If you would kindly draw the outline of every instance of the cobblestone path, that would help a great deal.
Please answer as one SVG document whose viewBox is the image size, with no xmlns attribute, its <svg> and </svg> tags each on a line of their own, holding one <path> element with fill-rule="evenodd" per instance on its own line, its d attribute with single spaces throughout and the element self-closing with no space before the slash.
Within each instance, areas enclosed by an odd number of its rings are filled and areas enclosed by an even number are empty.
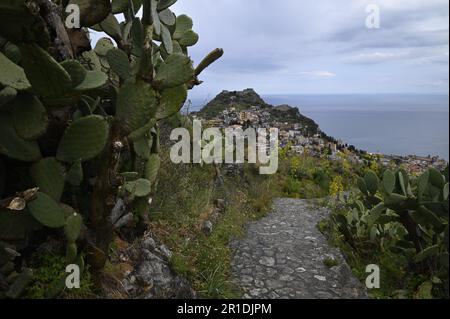
<svg viewBox="0 0 450 319">
<path fill-rule="evenodd" d="M 365 288 L 353 275 L 339 250 L 330 246 L 325 237 L 317 228 L 318 222 L 326 217 L 329 213 L 327 209 L 314 207 L 311 203 L 305 200 L 291 199 L 277 199 L 274 203 L 272 212 L 266 217 L 249 225 L 246 237 L 231 244 L 234 254 L 232 265 L 235 283 L 244 291 L 244 298 L 251 299 L 255 298 L 270 299 L 339 299 L 368 298 Z M 337 266 L 329 267 L 324 264 L 324 259 L 333 259 L 337 261 Z"/>
</svg>

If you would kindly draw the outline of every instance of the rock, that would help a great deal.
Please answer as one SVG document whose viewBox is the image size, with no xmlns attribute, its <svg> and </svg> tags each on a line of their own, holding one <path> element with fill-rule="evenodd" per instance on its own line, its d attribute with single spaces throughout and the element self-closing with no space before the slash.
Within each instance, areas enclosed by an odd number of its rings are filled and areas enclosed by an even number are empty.
<svg viewBox="0 0 450 319">
<path fill-rule="evenodd" d="M 211 235 L 213 231 L 213 225 L 211 221 L 207 220 L 208 221 L 204 221 L 202 225 L 202 231 L 207 235 Z"/>
<path fill-rule="evenodd" d="M 167 246 L 158 244 L 153 238 L 149 236 L 143 240 L 138 251 L 137 255 L 139 259 L 132 273 L 121 282 L 127 292 L 132 298 L 143 299 L 196 299 L 196 294 L 187 280 L 174 273 L 170 268 L 169 261 L 173 254 Z"/>
<path fill-rule="evenodd" d="M 326 277 L 317 275 L 315 275 L 314 278 L 320 281 L 326 282 L 324 281 L 326 281 Z"/>
<path fill-rule="evenodd" d="M 160 253 L 168 260 L 170 260 L 173 255 L 172 251 L 166 246 L 165 245 L 161 245 L 159 248 Z"/>
<path fill-rule="evenodd" d="M 150 251 L 154 251 L 156 249 L 157 245 L 154 239 L 150 237 L 147 237 L 142 243 L 142 248 L 146 249 Z"/>
<path fill-rule="evenodd" d="M 271 267 L 275 265 L 275 259 L 271 257 L 262 257 L 259 261 L 259 263 L 266 266 Z"/>
<path fill-rule="evenodd" d="M 126 208 L 124 201 L 120 198 L 119 198 L 116 203 L 114 207 L 111 212 L 111 216 L 110 217 L 112 224 L 115 224 L 120 218 L 120 217 L 124 215 Z"/>
</svg>

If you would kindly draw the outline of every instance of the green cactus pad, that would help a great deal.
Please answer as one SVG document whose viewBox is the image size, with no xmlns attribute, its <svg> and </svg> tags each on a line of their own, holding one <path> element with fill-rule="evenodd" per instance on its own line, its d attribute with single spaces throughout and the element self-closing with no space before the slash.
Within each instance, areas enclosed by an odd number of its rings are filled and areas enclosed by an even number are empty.
<svg viewBox="0 0 450 319">
<path fill-rule="evenodd" d="M 169 9 L 168 8 L 164 10 L 163 9 L 160 13 L 159 11 L 159 20 L 167 26 L 171 26 L 175 25 L 176 21 L 176 17 L 173 12 Z"/>
<path fill-rule="evenodd" d="M 74 60 L 67 60 L 63 62 L 62 61 L 61 65 L 68 73 L 70 75 L 72 83 L 72 88 L 76 87 L 81 84 L 84 80 L 86 76 L 87 71 L 86 70 L 78 61 Z"/>
<path fill-rule="evenodd" d="M 76 161 L 71 167 L 67 173 L 66 177 L 66 181 L 70 184 L 74 186 L 80 186 L 82 182 L 84 177 L 82 165 L 81 161 Z"/>
<path fill-rule="evenodd" d="M 4 49 L 4 53 L 7 58 L 13 62 L 17 64 L 19 63 L 21 59 L 21 55 L 19 47 L 10 42 L 9 42 L 5 45 Z"/>
<path fill-rule="evenodd" d="M 424 206 L 420 206 L 417 211 L 415 211 L 410 214 L 413 219 L 417 224 L 427 226 L 431 226 L 442 231 L 443 231 L 445 226 L 436 214 Z"/>
<path fill-rule="evenodd" d="M 157 7 L 158 11 L 162 11 L 168 8 L 177 2 L 177 0 L 160 0 Z"/>
<path fill-rule="evenodd" d="M 109 126 L 107 122 L 103 117 L 95 115 L 91 115 L 73 122 L 67 129 L 59 145 L 57 153 L 57 159 L 61 161 L 73 163 L 79 161 L 84 161 L 89 160 L 99 155 L 105 146 L 109 133 Z"/>
<path fill-rule="evenodd" d="M 147 124 L 156 112 L 157 102 L 156 94 L 151 85 L 143 81 L 137 80 L 135 81 L 128 81 L 120 88 L 117 101 L 116 112 L 117 118 L 123 122 L 124 127 L 128 133 L 130 133 L 142 127 Z"/>
<path fill-rule="evenodd" d="M 78 251 L 76 243 L 73 243 L 69 242 L 66 247 L 66 261 L 67 263 L 71 263 L 76 260 L 76 259 L 78 255 Z"/>
<path fill-rule="evenodd" d="M 160 168 L 161 162 L 160 158 L 158 154 L 152 154 L 149 159 L 146 163 L 145 168 L 145 176 L 151 183 L 155 183 L 156 180 L 158 175 L 158 172 Z"/>
<path fill-rule="evenodd" d="M 383 179 L 383 186 L 386 193 L 390 194 L 394 191 L 396 184 L 396 178 L 393 172 L 389 170 L 387 170 L 384 172 Z"/>
<path fill-rule="evenodd" d="M 162 27 L 161 21 L 160 21 L 157 9 L 158 1 L 156 0 L 150 0 L 151 2 L 151 14 L 153 25 L 154 33 L 159 36 L 161 35 Z"/>
<path fill-rule="evenodd" d="M 94 51 L 97 55 L 102 57 L 106 57 L 108 51 L 115 48 L 113 43 L 111 39 L 107 38 L 103 38 L 99 39 L 94 49 Z"/>
<path fill-rule="evenodd" d="M 178 41 L 180 45 L 185 47 L 194 46 L 199 40 L 199 35 L 193 31 L 191 30 L 187 31 L 186 31 Z"/>
<path fill-rule="evenodd" d="M 142 56 L 144 41 L 144 32 L 142 24 L 140 20 L 141 19 L 135 18 L 132 23 L 131 31 L 132 43 L 132 54 L 138 57 Z"/>
<path fill-rule="evenodd" d="M 17 90 L 26 90 L 32 88 L 23 69 L 8 59 L 4 54 L 0 52 L 0 84 L 7 87 L 11 87 Z"/>
<path fill-rule="evenodd" d="M 5 105 L 16 97 L 17 93 L 17 92 L 14 88 L 8 87 L 6 87 L 0 90 L 0 111 L 2 107 L 4 105 Z"/>
<path fill-rule="evenodd" d="M 64 189 L 65 179 L 65 173 L 64 168 L 55 158 L 51 157 L 52 158 L 46 158 L 41 160 L 35 164 L 30 168 L 30 172 L 37 186 L 41 192 L 51 196 L 54 200 L 59 201 L 61 198 Z"/>
<path fill-rule="evenodd" d="M 99 88 L 106 84 L 107 79 L 108 81 L 108 76 L 104 73 L 100 71 L 87 71 L 86 76 L 81 84 L 76 87 L 75 88 L 76 91 L 87 91 Z"/>
<path fill-rule="evenodd" d="M 64 227 L 64 231 L 66 238 L 69 243 L 71 242 L 75 242 L 78 238 L 80 234 L 81 230 L 81 227 L 83 223 L 82 216 L 76 212 L 74 210 L 71 215 L 67 217 L 66 221 L 66 225 Z"/>
<path fill-rule="evenodd" d="M 81 61 L 83 65 L 87 70 L 99 71 L 103 70 L 102 69 L 101 63 L 99 57 L 95 52 L 94 50 L 89 50 L 91 51 L 87 51 L 83 52 Z"/>
<path fill-rule="evenodd" d="M 367 186 L 364 178 L 358 177 L 357 182 L 357 183 L 359 189 L 363 194 L 367 194 L 368 192 Z"/>
<path fill-rule="evenodd" d="M 59 228 L 65 226 L 65 218 L 64 214 L 62 210 L 56 201 L 46 194 L 41 192 L 38 192 L 35 199 L 28 204 L 28 208 L 33 217 L 43 225 L 47 227 L 54 228 Z"/>
<path fill-rule="evenodd" d="M 191 18 L 186 15 L 181 15 L 177 17 L 176 22 L 176 27 L 175 31 L 173 35 L 173 38 L 177 40 L 181 39 L 185 33 L 193 28 L 193 22 Z"/>
<path fill-rule="evenodd" d="M 444 187 L 445 183 L 445 179 L 443 175 L 436 169 L 432 167 L 428 169 L 429 173 L 429 180 L 432 185 L 436 187 L 441 189 Z"/>
<path fill-rule="evenodd" d="M 0 114 L 0 153 L 8 157 L 22 161 L 27 162 L 33 162 L 39 160 L 41 157 L 40 149 L 36 141 L 27 141 L 23 139 L 17 134 L 16 130 L 13 125 L 13 122 L 10 116 L 6 114 Z"/>
<path fill-rule="evenodd" d="M 35 44 L 31 44 L 29 45 L 21 45 L 20 47 L 22 55 L 22 62 L 25 73 L 33 88 L 33 91 L 42 96 L 47 97 L 58 97 L 63 95 L 71 88 L 72 82 L 70 76 L 66 70 L 57 62 L 42 48 Z"/>
<path fill-rule="evenodd" d="M 372 171 L 368 171 L 365 175 L 364 179 L 367 187 L 368 192 L 373 195 L 378 191 L 379 184 L 379 180 L 376 174 Z"/>
<path fill-rule="evenodd" d="M 405 196 L 399 194 L 393 193 L 392 194 L 385 197 L 385 204 L 388 206 L 396 206 L 401 204 L 407 200 L 408 198 Z"/>
<path fill-rule="evenodd" d="M 127 192 L 137 197 L 145 197 L 149 195 L 151 191 L 151 183 L 149 180 L 145 179 L 137 179 L 139 180 L 128 182 L 126 182 L 124 186 Z"/>
<path fill-rule="evenodd" d="M 162 25 L 162 40 L 165 50 L 168 54 L 172 54 L 173 52 L 173 44 L 171 35 L 169 30 L 166 26 Z"/>
<path fill-rule="evenodd" d="M 182 54 L 172 54 L 163 62 L 157 71 L 156 80 L 161 83 L 163 88 L 172 88 L 186 83 L 194 77 L 194 71 L 192 65 L 192 61 L 186 56 Z"/>
<path fill-rule="evenodd" d="M 119 22 L 113 14 L 109 14 L 107 18 L 100 23 L 100 27 L 105 33 L 111 37 L 116 40 L 120 40 L 122 38 L 122 34 Z"/>
<path fill-rule="evenodd" d="M 151 153 L 152 139 L 145 136 L 133 142 L 133 144 L 135 153 L 141 158 L 145 160 L 149 160 Z"/>
<path fill-rule="evenodd" d="M 15 128 L 20 137 L 26 140 L 34 140 L 36 139 L 46 132 L 49 122 L 46 109 L 39 100 L 38 98 L 33 95 L 25 93 L 21 93 L 10 104 L 12 107 L 12 117 Z"/>
<path fill-rule="evenodd" d="M 158 120 L 163 119 L 170 117 L 175 114 L 178 113 L 183 106 L 187 98 L 187 88 L 185 84 L 180 86 L 163 90 L 161 94 L 160 105 L 157 112 L 156 117 Z"/>
<path fill-rule="evenodd" d="M 119 49 L 111 49 L 113 50 L 109 50 L 106 57 L 112 70 L 122 79 L 125 80 L 129 78 L 131 74 L 131 69 L 128 57 L 125 52 Z"/>
</svg>

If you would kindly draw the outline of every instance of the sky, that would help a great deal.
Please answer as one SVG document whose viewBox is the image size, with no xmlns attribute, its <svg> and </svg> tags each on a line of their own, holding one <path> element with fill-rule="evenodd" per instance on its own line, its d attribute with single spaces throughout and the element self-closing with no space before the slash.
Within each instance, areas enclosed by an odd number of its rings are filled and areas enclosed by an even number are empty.
<svg viewBox="0 0 450 319">
<path fill-rule="evenodd" d="M 223 90 L 240 90 L 253 87 L 259 94 L 331 94 L 376 93 L 448 93 L 449 69 L 449 0 L 248 0 L 179 0 L 172 8 L 177 15 L 186 14 L 193 18 L 195 31 L 200 35 L 200 42 L 188 52 L 196 64 L 212 49 L 219 47 L 225 50 L 223 58 L 204 72 L 200 77 L 205 83 L 191 91 L 191 97 L 202 97 L 213 96 Z M 379 28 L 367 28 L 366 23 L 369 13 L 365 11 L 370 4 L 377 4 L 380 13 Z"/>
</svg>

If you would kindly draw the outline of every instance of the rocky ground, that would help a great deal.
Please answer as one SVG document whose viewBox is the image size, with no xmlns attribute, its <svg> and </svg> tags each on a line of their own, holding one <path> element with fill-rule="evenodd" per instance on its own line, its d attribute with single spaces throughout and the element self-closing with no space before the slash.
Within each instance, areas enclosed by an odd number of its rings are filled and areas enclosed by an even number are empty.
<svg viewBox="0 0 450 319">
<path fill-rule="evenodd" d="M 286 299 L 340 299 L 367 298 L 367 293 L 364 286 L 355 278 L 340 252 L 330 246 L 325 237 L 317 228 L 317 224 L 329 214 L 328 210 L 315 207 L 309 201 L 293 199 L 277 199 L 274 204 L 272 213 L 260 220 L 249 225 L 246 238 L 232 243 L 234 254 L 232 265 L 235 283 L 244 291 L 244 298 L 250 299 L 254 298 L 273 299 L 281 298 Z M 335 261 L 336 266 L 329 265 L 331 261 Z"/>
</svg>

